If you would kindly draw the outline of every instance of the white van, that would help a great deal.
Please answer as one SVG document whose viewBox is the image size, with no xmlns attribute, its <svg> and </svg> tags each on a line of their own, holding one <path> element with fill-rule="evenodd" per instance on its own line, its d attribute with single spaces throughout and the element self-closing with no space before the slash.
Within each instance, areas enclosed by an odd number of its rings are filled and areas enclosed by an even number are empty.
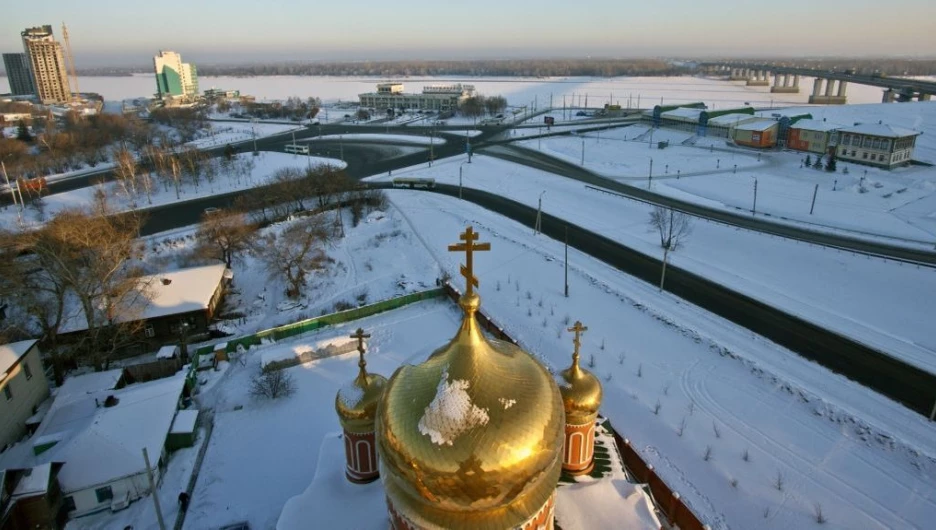
<svg viewBox="0 0 936 530">
<path fill-rule="evenodd" d="M 309 155 L 310 150 L 308 145 L 289 144 L 285 146 L 285 152 L 288 153 L 300 154 Z"/>
</svg>

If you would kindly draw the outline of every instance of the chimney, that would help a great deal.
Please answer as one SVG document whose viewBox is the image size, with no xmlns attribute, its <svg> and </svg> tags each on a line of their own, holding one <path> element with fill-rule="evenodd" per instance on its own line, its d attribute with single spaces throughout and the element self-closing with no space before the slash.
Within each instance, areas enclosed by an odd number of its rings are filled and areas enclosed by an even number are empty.
<svg viewBox="0 0 936 530">
<path fill-rule="evenodd" d="M 173 281 L 169 278 L 163 278 L 162 277 L 161 282 L 164 286 L 168 286 Z"/>
<path fill-rule="evenodd" d="M 118 404 L 119 400 L 113 395 L 108 395 L 105 400 L 104 402 L 104 406 L 105 408 L 109 408 L 114 406 Z"/>
</svg>

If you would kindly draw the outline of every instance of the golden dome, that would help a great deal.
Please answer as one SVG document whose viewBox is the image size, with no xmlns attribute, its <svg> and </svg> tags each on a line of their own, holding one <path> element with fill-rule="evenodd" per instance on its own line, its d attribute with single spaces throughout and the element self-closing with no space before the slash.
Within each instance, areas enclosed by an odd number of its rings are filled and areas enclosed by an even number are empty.
<svg viewBox="0 0 936 530">
<path fill-rule="evenodd" d="M 567 423 L 575 425 L 583 424 L 594 420 L 598 412 L 602 398 L 602 388 L 599 380 L 590 372 L 579 366 L 580 333 L 587 330 L 578 320 L 570 331 L 575 331 L 573 361 L 571 366 L 561 372 L 558 378 L 559 388 L 562 396 L 564 409 Z"/>
<path fill-rule="evenodd" d="M 561 398 L 556 382 L 539 362 L 514 344 L 485 338 L 474 317 L 481 299 L 469 289 L 459 302 L 465 314 L 457 335 L 420 365 L 400 367 L 390 379 L 379 405 L 376 425 L 382 477 L 387 495 L 396 508 L 417 519 L 421 526 L 451 528 L 514 528 L 534 515 L 553 495 L 561 469 L 564 438 L 564 417 Z"/>
<path fill-rule="evenodd" d="M 358 376 L 339 390 L 335 400 L 335 406 L 342 428 L 349 432 L 364 433 L 373 432 L 378 403 L 387 383 L 387 379 L 379 374 L 368 373 L 365 368 L 363 341 L 363 330 L 359 329 L 356 337 L 352 334 L 353 338 L 358 338 L 360 355 Z"/>
</svg>

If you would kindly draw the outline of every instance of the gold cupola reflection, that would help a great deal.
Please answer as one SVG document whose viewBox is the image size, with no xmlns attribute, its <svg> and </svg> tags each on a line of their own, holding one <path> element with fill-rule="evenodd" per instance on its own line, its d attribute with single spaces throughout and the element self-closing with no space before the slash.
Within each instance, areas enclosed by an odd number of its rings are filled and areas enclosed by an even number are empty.
<svg viewBox="0 0 936 530">
<path fill-rule="evenodd" d="M 602 398 L 602 388 L 599 380 L 590 372 L 580 367 L 579 363 L 581 342 L 581 334 L 588 329 L 579 320 L 568 331 L 574 332 L 572 365 L 560 373 L 558 380 L 565 413 L 565 443 L 563 453 L 563 469 L 573 475 L 590 473 L 594 465 L 594 449 L 595 423 Z"/>
<path fill-rule="evenodd" d="M 357 377 L 341 388 L 336 395 L 335 406 L 343 430 L 346 458 L 346 475 L 349 480 L 356 483 L 367 483 L 375 480 L 379 477 L 375 437 L 375 419 L 379 400 L 387 383 L 387 379 L 379 374 L 367 373 L 366 368 L 364 339 L 371 337 L 360 328 L 349 337 L 358 340 L 359 370 Z"/>
<path fill-rule="evenodd" d="M 376 425 L 381 477 L 385 488 L 392 527 L 397 530 L 438 528 L 457 529 L 477 529 L 552 528 L 556 485 L 561 471 L 565 421 L 559 388 L 547 369 L 529 354 L 511 343 L 484 337 L 475 317 L 481 302 L 474 289 L 479 284 L 473 273 L 473 252 L 490 250 L 490 243 L 477 243 L 478 235 L 469 227 L 460 237 L 461 243 L 449 246 L 449 250 L 466 252 L 466 264 L 461 267 L 467 288 L 459 303 L 463 311 L 462 323 L 455 337 L 420 365 L 400 367 L 390 379 L 379 404 Z"/>
</svg>

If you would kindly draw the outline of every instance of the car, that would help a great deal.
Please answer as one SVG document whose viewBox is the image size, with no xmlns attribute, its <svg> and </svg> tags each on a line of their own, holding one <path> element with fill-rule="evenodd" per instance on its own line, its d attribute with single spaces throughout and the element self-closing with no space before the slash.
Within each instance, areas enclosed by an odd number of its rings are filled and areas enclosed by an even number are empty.
<svg viewBox="0 0 936 530">
<path fill-rule="evenodd" d="M 587 116 L 587 113 L 584 111 L 578 111 L 576 114 L 576 116 L 581 117 Z"/>
</svg>

